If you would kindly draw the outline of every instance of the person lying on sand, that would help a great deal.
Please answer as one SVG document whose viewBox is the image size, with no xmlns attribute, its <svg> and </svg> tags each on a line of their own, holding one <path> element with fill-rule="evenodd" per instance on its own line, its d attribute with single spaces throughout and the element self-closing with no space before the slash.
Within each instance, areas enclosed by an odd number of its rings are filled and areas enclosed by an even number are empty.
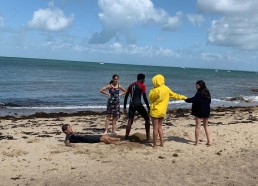
<svg viewBox="0 0 258 186">
<path fill-rule="evenodd" d="M 97 143 L 102 142 L 106 144 L 116 144 L 114 145 L 120 144 L 120 138 L 115 137 L 111 137 L 108 135 L 80 135 L 74 134 L 74 133 L 71 126 L 69 124 L 66 124 L 62 125 L 62 131 L 66 134 L 65 141 L 65 145 L 70 147 L 74 146 L 70 143 Z"/>
</svg>

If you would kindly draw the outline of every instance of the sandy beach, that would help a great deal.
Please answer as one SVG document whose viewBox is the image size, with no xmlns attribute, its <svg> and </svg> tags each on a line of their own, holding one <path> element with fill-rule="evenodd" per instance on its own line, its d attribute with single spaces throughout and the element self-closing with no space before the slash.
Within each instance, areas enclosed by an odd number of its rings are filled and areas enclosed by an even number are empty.
<svg viewBox="0 0 258 186">
<path fill-rule="evenodd" d="M 229 186 L 244 185 L 258 185 L 258 107 L 248 107 L 244 108 L 219 108 L 213 109 L 209 124 L 212 137 L 212 146 L 206 147 L 206 138 L 202 127 L 201 134 L 200 146 L 194 146 L 194 121 L 189 110 L 180 109 L 169 111 L 164 123 L 165 146 L 154 149 L 144 143 L 145 134 L 144 127 L 144 120 L 140 117 L 136 117 L 131 133 L 130 141 L 119 145 L 106 145 L 102 143 L 94 144 L 78 144 L 74 147 L 65 147 L 64 142 L 65 135 L 60 131 L 62 123 L 70 124 L 77 133 L 86 134 L 101 134 L 104 129 L 105 115 L 101 113 L 87 113 L 74 115 L 62 114 L 40 114 L 24 118 L 2 117 L 0 121 L 0 157 L 1 161 L 0 178 L 0 185 L 101 185 L 225 185 Z M 126 116 L 122 115 L 117 124 L 119 135 L 124 136 L 127 120 Z"/>
</svg>

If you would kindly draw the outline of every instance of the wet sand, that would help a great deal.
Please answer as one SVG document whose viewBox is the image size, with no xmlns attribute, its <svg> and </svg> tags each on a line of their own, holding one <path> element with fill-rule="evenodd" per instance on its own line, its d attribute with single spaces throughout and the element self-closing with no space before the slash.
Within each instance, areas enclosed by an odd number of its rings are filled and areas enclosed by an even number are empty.
<svg viewBox="0 0 258 186">
<path fill-rule="evenodd" d="M 0 118 L 0 158 L 1 162 L 0 177 L 0 185 L 233 185 L 258 185 L 258 107 L 248 107 L 244 108 L 218 108 L 213 110 L 209 123 L 212 139 L 212 146 L 206 147 L 206 138 L 202 127 L 199 146 L 194 146 L 194 128 L 195 124 L 189 110 L 181 109 L 170 111 L 164 121 L 165 146 L 154 149 L 149 145 L 145 145 L 144 120 L 140 117 L 136 117 L 132 128 L 130 142 L 119 145 L 106 145 L 102 143 L 94 144 L 76 144 L 73 148 L 64 146 L 64 135 L 61 131 L 61 124 L 66 123 L 72 125 L 74 131 L 81 134 L 101 134 L 104 130 L 105 115 L 103 113 L 85 112 L 75 114 L 57 113 L 47 114 L 41 113 L 30 116 L 18 118 L 8 116 Z M 124 136 L 127 120 L 126 116 L 122 115 L 117 124 L 118 131 L 120 136 Z"/>
</svg>

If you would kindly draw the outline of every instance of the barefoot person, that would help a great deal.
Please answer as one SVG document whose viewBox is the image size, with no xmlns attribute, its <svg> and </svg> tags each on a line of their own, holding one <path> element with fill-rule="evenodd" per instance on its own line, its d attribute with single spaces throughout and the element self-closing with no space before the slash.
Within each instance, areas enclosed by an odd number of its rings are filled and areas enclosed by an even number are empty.
<svg viewBox="0 0 258 186">
<path fill-rule="evenodd" d="M 119 144 L 120 140 L 120 138 L 111 137 L 107 135 L 101 135 L 103 136 L 97 135 L 91 135 L 93 136 L 87 135 L 80 135 L 74 134 L 74 133 L 71 126 L 69 124 L 65 124 L 63 125 L 62 126 L 62 131 L 66 134 L 65 141 L 65 145 L 68 146 L 72 147 L 73 145 L 70 143 L 96 143 L 103 142 L 106 144 Z"/>
<path fill-rule="evenodd" d="M 106 86 L 101 89 L 100 90 L 101 93 L 108 96 L 107 109 L 107 114 L 105 126 L 105 130 L 104 134 L 107 134 L 108 132 L 108 128 L 110 119 L 112 116 L 112 133 L 115 134 L 116 134 L 115 130 L 116 122 L 119 118 L 120 116 L 120 96 L 122 96 L 127 91 L 118 83 L 119 79 L 119 76 L 116 74 L 114 74 L 111 81 L 110 80 L 110 84 Z M 120 91 L 121 89 L 122 93 L 120 95 Z M 108 92 L 105 91 L 108 90 Z"/>
<path fill-rule="evenodd" d="M 151 101 L 150 116 L 152 117 L 153 131 L 153 148 L 156 148 L 158 135 L 159 135 L 160 141 L 160 146 L 163 146 L 164 142 L 163 135 L 163 131 L 162 126 L 163 120 L 166 115 L 167 108 L 169 100 L 169 98 L 172 98 L 178 100 L 184 100 L 188 97 L 182 96 L 184 95 L 177 94 L 171 91 L 170 88 L 165 85 L 165 80 L 163 76 L 159 74 L 152 78 L 152 80 L 154 87 L 150 92 L 149 95 L 150 103 Z"/>
<path fill-rule="evenodd" d="M 144 118 L 145 122 L 146 138 L 147 142 L 149 142 L 150 138 L 150 121 L 148 113 L 141 102 L 141 98 L 142 96 L 149 112 L 150 107 L 149 106 L 148 100 L 146 94 L 146 88 L 144 84 L 145 79 L 145 75 L 141 73 L 137 75 L 137 82 L 132 83 L 128 88 L 124 99 L 124 112 L 126 112 L 126 108 L 128 96 L 130 95 L 130 101 L 128 114 L 129 120 L 128 118 L 128 123 L 126 129 L 125 140 L 127 140 L 130 133 L 131 127 L 133 123 L 134 117 L 136 111 Z"/>
<path fill-rule="evenodd" d="M 197 91 L 194 97 L 186 99 L 185 101 L 188 103 L 192 103 L 192 115 L 196 116 L 195 117 L 195 124 L 196 122 L 195 131 L 195 145 L 198 145 L 199 141 L 199 137 L 201 122 L 202 119 L 203 123 L 203 124 L 207 139 L 207 141 L 206 145 L 211 145 L 210 132 L 209 134 L 208 123 L 208 119 L 210 115 L 210 110 L 211 96 L 209 91 L 204 81 L 202 80 L 200 80 L 196 82 L 196 87 Z"/>
</svg>

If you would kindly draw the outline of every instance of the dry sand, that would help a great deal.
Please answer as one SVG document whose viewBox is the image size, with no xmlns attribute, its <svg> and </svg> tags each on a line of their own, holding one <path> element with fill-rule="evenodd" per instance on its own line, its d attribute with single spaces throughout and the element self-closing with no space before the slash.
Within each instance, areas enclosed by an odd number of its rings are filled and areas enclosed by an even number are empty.
<svg viewBox="0 0 258 186">
<path fill-rule="evenodd" d="M 224 185 L 258 185 L 258 107 L 251 108 L 226 108 L 213 110 L 209 123 L 212 136 L 212 146 L 207 147 L 203 128 L 201 132 L 201 142 L 200 146 L 194 146 L 194 121 L 188 110 L 180 110 L 169 112 L 164 122 L 165 146 L 154 149 L 150 146 L 144 144 L 144 122 L 141 117 L 137 117 L 133 126 L 131 133 L 136 141 L 117 145 L 106 145 L 102 143 L 94 144 L 77 144 L 73 148 L 64 146 L 64 135 L 60 129 L 62 123 L 72 124 L 73 130 L 85 134 L 99 134 L 103 132 L 105 116 L 101 114 L 95 115 L 86 115 L 49 118 L 30 118 L 24 119 L 4 118 L 0 119 L 0 159 L 1 163 L 0 176 L 0 185 L 100 185 Z M 120 135 L 124 135 L 127 118 L 123 115 L 118 121 L 117 126 Z"/>
</svg>

